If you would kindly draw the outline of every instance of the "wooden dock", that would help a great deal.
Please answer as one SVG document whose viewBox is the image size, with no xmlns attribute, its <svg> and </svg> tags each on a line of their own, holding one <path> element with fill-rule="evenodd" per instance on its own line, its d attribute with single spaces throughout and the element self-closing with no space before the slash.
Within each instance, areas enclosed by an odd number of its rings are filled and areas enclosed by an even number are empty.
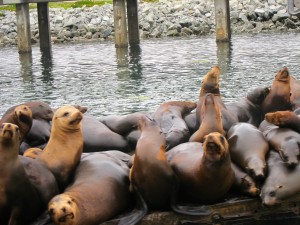
<svg viewBox="0 0 300 225">
<path fill-rule="evenodd" d="M 51 48 L 51 43 L 49 19 L 49 8 L 48 3 L 50 2 L 69 1 L 67 0 L 0 0 L 0 5 L 8 5 L 15 4 L 16 6 L 17 27 L 18 39 L 18 45 L 19 53 L 26 53 L 31 52 L 31 35 L 30 26 L 29 3 L 36 3 L 37 5 L 39 30 L 40 44 L 41 49 Z M 113 0 L 113 1 L 115 44 L 116 48 L 124 48 L 128 47 L 128 44 L 139 44 L 140 40 L 139 33 L 138 10 L 138 0 Z M 229 0 L 215 0 L 216 28 L 216 41 L 230 41 L 230 19 Z"/>
</svg>

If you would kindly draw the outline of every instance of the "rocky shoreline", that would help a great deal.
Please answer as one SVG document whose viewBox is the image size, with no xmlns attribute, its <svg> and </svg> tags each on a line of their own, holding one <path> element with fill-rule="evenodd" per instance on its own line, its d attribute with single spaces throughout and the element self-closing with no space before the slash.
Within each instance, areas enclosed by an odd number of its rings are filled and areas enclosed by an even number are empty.
<svg viewBox="0 0 300 225">
<path fill-rule="evenodd" d="M 139 2 L 139 20 L 140 34 L 141 38 L 154 38 L 178 36 L 195 36 L 211 34 L 215 32 L 214 0 L 161 0 L 156 3 L 151 3 Z M 107 4 L 100 6 L 64 9 L 60 8 L 50 8 L 49 12 L 50 16 L 51 39 L 54 43 L 114 40 L 114 27 L 113 8 L 111 4 Z M 290 16 L 287 12 L 287 0 L 230 0 L 230 13 L 232 33 L 287 32 L 300 32 L 300 19 L 296 16 Z M 0 11 L 0 46 L 16 45 L 17 36 L 16 19 L 16 13 L 13 11 Z M 30 22 L 32 37 L 32 43 L 37 43 L 39 38 L 37 14 L 37 10 L 30 10 Z"/>
</svg>

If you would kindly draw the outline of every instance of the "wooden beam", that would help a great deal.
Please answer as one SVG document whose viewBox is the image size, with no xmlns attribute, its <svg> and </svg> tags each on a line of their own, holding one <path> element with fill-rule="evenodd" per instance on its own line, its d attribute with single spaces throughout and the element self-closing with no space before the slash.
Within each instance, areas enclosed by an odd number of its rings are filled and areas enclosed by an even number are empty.
<svg viewBox="0 0 300 225">
<path fill-rule="evenodd" d="M 127 32 L 126 15 L 125 0 L 113 0 L 113 6 L 114 18 L 115 38 L 115 46 L 123 48 L 128 46 Z"/>
<path fill-rule="evenodd" d="M 129 43 L 132 44 L 139 44 L 140 40 L 139 35 L 139 30 L 138 11 L 138 4 L 137 0 L 127 0 L 127 11 L 128 29 L 128 35 Z"/>
<path fill-rule="evenodd" d="M 31 38 L 30 27 L 29 8 L 29 4 L 27 3 L 23 3 L 25 4 L 17 4 L 16 7 L 17 26 L 17 30 L 18 42 L 19 53 L 22 53 L 31 52 Z"/>
<path fill-rule="evenodd" d="M 44 2 L 46 3 L 37 3 L 38 19 L 39 29 L 40 47 L 41 48 L 51 48 L 50 26 L 49 23 L 49 11 L 48 2 Z"/>
<path fill-rule="evenodd" d="M 215 8 L 215 12 L 216 32 L 216 41 L 229 41 L 231 37 L 230 24 L 230 15 L 229 0 L 214 0 Z"/>
</svg>

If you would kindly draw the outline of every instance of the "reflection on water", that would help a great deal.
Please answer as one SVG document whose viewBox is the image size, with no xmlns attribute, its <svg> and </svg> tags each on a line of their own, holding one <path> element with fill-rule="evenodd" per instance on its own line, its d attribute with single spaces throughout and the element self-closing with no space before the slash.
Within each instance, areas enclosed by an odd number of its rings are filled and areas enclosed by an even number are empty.
<svg viewBox="0 0 300 225">
<path fill-rule="evenodd" d="M 0 54 L 2 61 L 0 67 L 0 81 L 1 89 L 0 115 L 11 106 L 30 100 L 42 100 L 49 103 L 55 108 L 65 104 L 78 104 L 88 106 L 90 113 L 96 116 L 115 114 L 124 114 L 137 111 L 154 111 L 158 105 L 165 101 L 174 100 L 184 100 L 197 101 L 202 78 L 212 66 L 219 65 L 222 70 L 220 89 L 224 101 L 235 101 L 244 96 L 251 89 L 257 86 L 270 86 L 278 70 L 283 66 L 287 66 L 295 77 L 300 78 L 299 70 L 300 66 L 299 61 L 300 55 L 299 34 L 261 34 L 257 35 L 234 35 L 230 43 L 216 43 L 214 36 L 181 39 L 177 38 L 143 40 L 140 45 L 134 45 L 124 49 L 116 49 L 113 42 L 97 43 L 53 45 L 50 51 L 40 50 L 39 45 L 33 46 L 32 54 L 19 55 L 16 47 L 6 47 L 1 49 Z"/>
</svg>

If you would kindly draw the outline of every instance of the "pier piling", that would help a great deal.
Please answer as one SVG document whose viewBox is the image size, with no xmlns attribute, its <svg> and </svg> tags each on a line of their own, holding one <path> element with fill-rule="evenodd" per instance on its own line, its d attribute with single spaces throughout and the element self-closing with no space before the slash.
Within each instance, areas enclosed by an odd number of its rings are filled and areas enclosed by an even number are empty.
<svg viewBox="0 0 300 225">
<path fill-rule="evenodd" d="M 29 9 L 29 4 L 27 3 L 23 3 L 21 4 L 16 4 L 16 9 L 17 25 L 18 39 L 19 53 L 24 53 L 31 52 L 31 33 L 30 28 Z"/>
<path fill-rule="evenodd" d="M 217 42 L 222 41 L 229 41 L 231 37 L 230 24 L 230 13 L 229 0 L 214 0 L 215 10 L 216 33 L 216 40 Z"/>
</svg>

